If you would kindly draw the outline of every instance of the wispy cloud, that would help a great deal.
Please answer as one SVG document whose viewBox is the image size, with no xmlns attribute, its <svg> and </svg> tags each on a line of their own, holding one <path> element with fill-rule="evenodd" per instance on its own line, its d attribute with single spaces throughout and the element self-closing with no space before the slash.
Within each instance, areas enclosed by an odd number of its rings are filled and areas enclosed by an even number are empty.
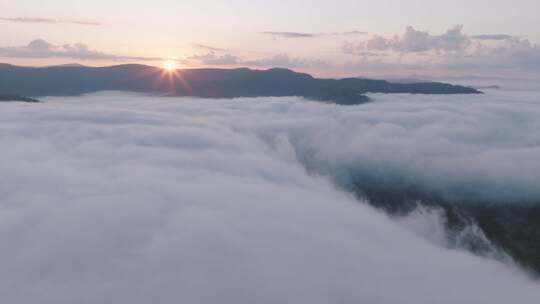
<svg viewBox="0 0 540 304">
<path fill-rule="evenodd" d="M 208 52 L 210 53 L 199 55 L 195 55 L 188 57 L 188 61 L 193 61 L 207 65 L 236 65 L 240 64 L 244 61 L 239 57 L 229 54 L 218 55 L 214 52 Z"/>
<path fill-rule="evenodd" d="M 204 49 L 210 51 L 217 52 L 221 52 L 226 51 L 225 49 L 203 44 L 194 44 L 194 47 L 201 49 Z"/>
<path fill-rule="evenodd" d="M 350 31 L 334 33 L 332 34 L 339 35 L 365 35 L 369 33 L 364 31 L 352 30 L 354 31 Z"/>
<path fill-rule="evenodd" d="M 483 34 L 481 35 L 477 35 L 471 36 L 472 39 L 479 40 L 505 40 L 514 38 L 514 36 L 503 34 Z"/>
<path fill-rule="evenodd" d="M 68 21 L 63 21 L 65 23 L 69 23 L 81 25 L 96 26 L 103 26 L 103 24 L 98 22 L 87 21 L 75 20 L 66 20 Z M 60 21 L 62 22 L 62 20 Z"/>
<path fill-rule="evenodd" d="M 426 31 L 417 30 L 411 26 L 407 27 L 405 33 L 400 36 L 396 36 L 392 38 L 387 38 L 380 36 L 373 36 L 370 40 L 365 40 L 355 44 L 346 43 L 342 49 L 347 53 L 352 53 L 370 51 L 386 51 L 390 50 L 403 53 L 414 53 L 430 51 L 458 51 L 466 49 L 471 43 L 470 38 L 462 32 L 463 26 L 459 25 L 447 30 L 444 34 L 438 35 L 433 35 Z"/>
<path fill-rule="evenodd" d="M 262 33 L 264 34 L 278 37 L 285 38 L 311 38 L 317 36 L 317 34 L 311 33 L 291 32 L 280 32 L 270 31 L 266 31 Z"/>
<path fill-rule="evenodd" d="M 219 55 L 214 52 L 208 52 L 210 53 L 199 55 L 194 55 L 187 58 L 193 63 L 215 66 L 243 66 L 269 68 L 277 67 L 290 68 L 309 68 L 316 67 L 321 68 L 330 67 L 330 64 L 322 60 L 297 57 L 292 57 L 285 53 L 267 57 L 252 59 L 244 58 L 230 54 Z"/>
<path fill-rule="evenodd" d="M 99 22 L 90 21 L 74 19 L 55 19 L 51 18 L 31 17 L 0 17 L 0 21 L 20 23 L 31 23 L 54 24 L 72 24 L 88 26 L 102 26 L 103 24 Z"/>
<path fill-rule="evenodd" d="M 112 54 L 91 49 L 88 45 L 81 43 L 69 44 L 65 44 L 61 46 L 54 45 L 43 39 L 35 39 L 25 46 L 15 47 L 0 47 L 0 57 L 23 58 L 65 58 L 81 60 L 96 60 L 119 61 L 153 61 L 162 60 L 162 58 L 156 57 L 150 57 L 128 56 Z"/>
<path fill-rule="evenodd" d="M 330 36 L 353 35 L 362 35 L 367 34 L 366 32 L 354 30 L 355 31 L 335 32 L 324 32 L 318 33 L 296 32 L 288 32 L 270 31 L 266 31 L 262 33 L 264 34 L 282 38 L 311 38 L 325 36 Z"/>
<path fill-rule="evenodd" d="M 245 64 L 249 66 L 264 67 L 273 67 L 296 68 L 314 68 L 312 67 L 323 68 L 330 67 L 330 64 L 322 60 L 297 57 L 292 57 L 287 54 L 277 54 L 277 55 L 269 57 L 254 60 L 244 61 Z"/>
</svg>

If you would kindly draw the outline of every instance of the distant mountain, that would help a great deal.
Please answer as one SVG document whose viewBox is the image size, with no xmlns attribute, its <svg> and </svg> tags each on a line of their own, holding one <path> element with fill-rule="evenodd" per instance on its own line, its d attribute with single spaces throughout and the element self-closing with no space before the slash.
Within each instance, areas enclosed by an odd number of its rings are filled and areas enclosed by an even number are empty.
<svg viewBox="0 0 540 304">
<path fill-rule="evenodd" d="M 67 64 L 62 64 L 47 66 L 50 67 L 85 67 L 87 66 L 77 63 L 65 63 Z"/>
<path fill-rule="evenodd" d="M 299 96 L 311 99 L 332 102 L 340 104 L 356 104 L 368 101 L 365 93 L 402 93 L 425 94 L 472 94 L 481 92 L 472 88 L 435 82 L 404 84 L 378 80 L 353 78 L 339 79 L 317 79 L 307 74 L 299 73 L 286 69 L 253 70 L 245 68 L 233 69 L 184 69 L 171 73 L 156 67 L 141 65 L 122 65 L 107 67 L 62 66 L 39 68 L 22 67 L 0 64 L 0 92 L 30 96 L 75 95 L 100 91 L 113 90 L 153 93 L 168 95 L 219 98 L 284 96 Z"/>
<path fill-rule="evenodd" d="M 420 83 L 429 83 L 433 81 L 431 81 L 413 78 L 385 78 L 383 79 L 391 83 L 409 84 Z"/>
<path fill-rule="evenodd" d="M 10 102 L 14 101 L 27 102 L 36 103 L 34 102 L 39 102 L 38 100 L 31 98 L 16 95 L 12 95 L 0 94 L 0 102 Z"/>
</svg>

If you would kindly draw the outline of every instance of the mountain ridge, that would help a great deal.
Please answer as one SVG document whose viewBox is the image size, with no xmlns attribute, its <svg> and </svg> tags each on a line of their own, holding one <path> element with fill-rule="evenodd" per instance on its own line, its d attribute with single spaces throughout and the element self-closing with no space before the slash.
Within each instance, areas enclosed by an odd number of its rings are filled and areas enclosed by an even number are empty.
<svg viewBox="0 0 540 304">
<path fill-rule="evenodd" d="M 129 64 L 101 67 L 72 66 L 32 67 L 23 67 L 0 63 L 0 93 L 29 96 L 33 97 L 67 95 L 75 95 L 110 90 L 152 93 L 174 96 L 186 96 L 215 98 L 299 96 L 315 100 L 344 104 L 360 104 L 368 101 L 367 93 L 450 94 L 478 94 L 483 92 L 468 87 L 436 82 L 405 84 L 397 84 L 382 80 L 350 78 L 337 79 L 317 78 L 305 73 L 300 73 L 284 68 L 276 68 L 260 70 L 246 68 L 224 69 L 211 68 L 191 69 L 179 69 L 175 71 L 167 71 L 157 67 L 135 64 Z"/>
</svg>

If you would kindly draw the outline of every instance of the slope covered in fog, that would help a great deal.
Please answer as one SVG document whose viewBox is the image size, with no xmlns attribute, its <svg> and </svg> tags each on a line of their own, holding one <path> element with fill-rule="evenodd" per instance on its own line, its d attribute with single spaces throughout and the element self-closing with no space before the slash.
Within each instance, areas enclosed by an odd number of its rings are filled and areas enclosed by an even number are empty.
<svg viewBox="0 0 540 304">
<path fill-rule="evenodd" d="M 448 246 L 441 217 L 421 212 L 395 221 L 333 186 L 332 182 L 345 186 L 350 179 L 349 171 L 362 172 L 365 180 L 379 178 L 381 183 L 412 178 L 417 185 L 444 195 L 452 195 L 441 184 L 477 183 L 471 195 L 488 198 L 500 183 L 511 185 L 501 196 L 519 201 L 525 192 L 533 199 L 538 193 L 531 182 L 537 175 L 538 138 L 533 120 L 538 104 L 524 100 L 511 102 L 515 107 L 506 106 L 505 95 L 496 101 L 479 95 L 463 100 L 444 98 L 434 101 L 403 95 L 390 100 L 374 95 L 375 103 L 359 107 L 343 107 L 290 98 L 220 100 L 160 98 L 120 94 L 99 94 L 78 98 L 50 98 L 40 104 L 1 104 L 0 136 L 3 147 L 0 182 L 0 222 L 2 271 L 0 293 L 8 303 L 72 303 L 84 298 L 87 303 L 171 303 L 512 303 L 535 303 L 540 296 L 540 287 L 511 264 L 480 257 Z M 508 159 L 520 167 L 511 171 Z M 480 156 L 492 156 L 481 163 Z"/>
<path fill-rule="evenodd" d="M 14 101 L 25 102 L 38 102 L 38 100 L 22 96 L 5 94 L 0 94 L 0 102 L 10 102 Z"/>
</svg>

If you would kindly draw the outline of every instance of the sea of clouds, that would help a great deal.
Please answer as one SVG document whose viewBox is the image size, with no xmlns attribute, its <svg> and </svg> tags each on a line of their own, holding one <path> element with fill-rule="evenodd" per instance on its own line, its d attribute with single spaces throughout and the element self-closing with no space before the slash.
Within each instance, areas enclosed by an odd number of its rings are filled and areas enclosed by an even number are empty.
<svg viewBox="0 0 540 304">
<path fill-rule="evenodd" d="M 311 126 L 318 131 L 292 135 L 292 140 L 303 163 L 317 172 L 323 172 L 338 180 L 338 184 L 345 185 L 351 182 L 405 189 L 419 189 L 425 193 L 434 193 L 446 199 L 464 202 L 517 203 L 540 203 L 540 108 L 540 94 L 529 96 L 517 92 L 494 95 L 466 96 L 399 96 L 385 95 L 373 96 L 376 102 L 352 109 L 341 111 L 331 111 L 325 122 L 321 117 L 319 124 Z"/>
<path fill-rule="evenodd" d="M 349 107 L 314 102 L 296 98 L 265 98 L 226 100 L 167 98 L 108 92 L 79 97 L 47 98 L 43 104 L 0 103 L 0 270 L 0 301 L 11 303 L 333 303 L 538 303 L 540 286 L 513 265 L 475 256 L 466 251 L 446 248 L 439 218 L 431 213 L 413 213 L 409 219 L 393 220 L 335 186 L 347 183 L 354 171 L 366 180 L 392 184 L 396 180 L 452 197 L 471 196 L 500 202 L 533 201 L 540 197 L 540 105 L 538 95 L 502 92 L 475 96 L 372 95 L 373 103 Z"/>
</svg>

